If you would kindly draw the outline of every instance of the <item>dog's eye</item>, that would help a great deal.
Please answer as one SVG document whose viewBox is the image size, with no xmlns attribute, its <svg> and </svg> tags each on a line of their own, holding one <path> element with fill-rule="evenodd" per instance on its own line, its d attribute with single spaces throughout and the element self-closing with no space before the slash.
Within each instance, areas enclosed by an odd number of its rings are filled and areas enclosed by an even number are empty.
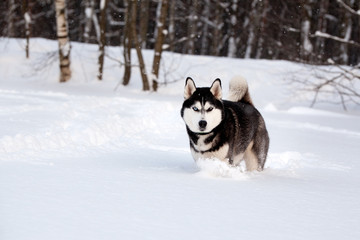
<svg viewBox="0 0 360 240">
<path fill-rule="evenodd" d="M 213 110 L 213 107 L 209 107 L 207 110 L 207 112 L 209 112 Z"/>
<path fill-rule="evenodd" d="M 198 111 L 200 110 L 196 107 L 192 107 L 192 108 L 194 111 Z"/>
</svg>

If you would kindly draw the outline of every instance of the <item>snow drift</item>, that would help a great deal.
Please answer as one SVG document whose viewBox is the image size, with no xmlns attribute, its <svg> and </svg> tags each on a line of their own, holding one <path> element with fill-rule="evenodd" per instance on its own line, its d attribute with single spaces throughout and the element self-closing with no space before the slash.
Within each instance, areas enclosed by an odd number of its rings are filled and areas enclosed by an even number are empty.
<svg viewBox="0 0 360 240">
<path fill-rule="evenodd" d="M 332 105 L 321 105 L 321 109 L 310 109 L 306 96 L 295 97 L 286 82 L 289 72 L 298 72 L 303 66 L 284 61 L 248 60 L 192 56 L 164 53 L 161 81 L 180 80 L 161 87 L 158 93 L 141 93 L 140 78 L 136 68 L 129 87 L 116 87 L 122 76 L 122 69 L 116 63 L 106 59 L 104 82 L 96 82 L 96 46 L 73 43 L 72 50 L 73 79 L 68 83 L 59 85 L 56 60 L 51 53 L 57 50 L 56 42 L 39 39 L 31 39 L 31 60 L 25 60 L 21 40 L 0 39 L 0 46 L 0 237 L 5 240 L 42 239 L 265 239 L 359 239 L 360 206 L 359 152 L 360 133 L 359 116 L 355 109 L 349 113 L 342 112 Z M 248 79 L 250 91 L 254 101 L 265 118 L 271 141 L 269 156 L 263 173 L 246 173 L 242 167 L 233 168 L 213 160 L 204 160 L 195 165 L 190 154 L 185 127 L 179 115 L 185 76 L 191 76 L 201 85 L 206 86 L 218 77 L 222 79 L 226 97 L 229 78 L 239 73 Z M 113 56 L 121 56 L 121 48 L 108 48 L 107 53 Z M 151 63 L 153 51 L 144 51 L 145 60 Z"/>
</svg>

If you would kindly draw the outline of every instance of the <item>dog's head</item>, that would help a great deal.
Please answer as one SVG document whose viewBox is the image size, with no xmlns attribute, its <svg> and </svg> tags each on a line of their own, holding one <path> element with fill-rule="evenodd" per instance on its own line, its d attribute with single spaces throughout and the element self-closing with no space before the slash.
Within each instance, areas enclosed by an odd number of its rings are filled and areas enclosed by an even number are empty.
<svg viewBox="0 0 360 240">
<path fill-rule="evenodd" d="M 212 84 L 211 87 L 197 88 L 193 80 L 189 76 L 186 80 L 184 92 L 184 101 L 183 106 L 181 111 L 181 115 L 187 126 L 192 132 L 197 133 L 204 134 L 209 133 L 216 127 L 220 124 L 224 117 L 222 98 L 222 94 L 221 83 L 220 79 L 216 79 Z"/>
</svg>

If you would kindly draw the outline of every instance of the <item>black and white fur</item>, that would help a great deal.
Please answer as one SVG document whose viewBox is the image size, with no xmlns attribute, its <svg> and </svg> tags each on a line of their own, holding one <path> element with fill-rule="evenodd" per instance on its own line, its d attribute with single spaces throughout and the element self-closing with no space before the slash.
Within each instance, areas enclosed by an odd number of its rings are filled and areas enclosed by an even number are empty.
<svg viewBox="0 0 360 240">
<path fill-rule="evenodd" d="M 267 155 L 269 146 L 269 139 L 264 120 L 259 112 L 254 106 L 248 91 L 248 86 L 246 80 L 241 77 L 235 77 L 230 81 L 229 96 L 229 100 L 222 100 L 221 79 L 217 79 L 213 82 L 211 87 L 197 88 L 194 82 L 190 77 L 186 79 L 184 94 L 184 102 L 181 111 L 181 116 L 185 123 L 190 142 L 190 147 L 192 155 L 195 161 L 202 158 L 216 158 L 220 160 L 236 166 L 244 159 L 248 171 L 258 170 L 259 171 L 263 170 Z"/>
</svg>

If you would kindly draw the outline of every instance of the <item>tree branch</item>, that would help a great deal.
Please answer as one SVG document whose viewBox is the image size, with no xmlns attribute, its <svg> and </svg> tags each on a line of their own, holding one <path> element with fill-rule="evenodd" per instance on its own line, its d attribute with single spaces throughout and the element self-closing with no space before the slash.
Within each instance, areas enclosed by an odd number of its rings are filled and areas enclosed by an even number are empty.
<svg viewBox="0 0 360 240">
<path fill-rule="evenodd" d="M 346 39 L 331 35 L 327 33 L 324 33 L 320 31 L 316 31 L 315 34 L 312 35 L 312 37 L 319 37 L 324 38 L 331 39 L 335 41 L 343 43 L 352 45 L 357 47 L 360 48 L 360 44 L 354 41 L 350 40 L 346 40 Z"/>
<path fill-rule="evenodd" d="M 348 11 L 353 14 L 358 15 L 356 16 L 360 16 L 360 10 L 356 11 L 349 6 L 341 0 L 337 0 L 338 3 Z"/>
</svg>

